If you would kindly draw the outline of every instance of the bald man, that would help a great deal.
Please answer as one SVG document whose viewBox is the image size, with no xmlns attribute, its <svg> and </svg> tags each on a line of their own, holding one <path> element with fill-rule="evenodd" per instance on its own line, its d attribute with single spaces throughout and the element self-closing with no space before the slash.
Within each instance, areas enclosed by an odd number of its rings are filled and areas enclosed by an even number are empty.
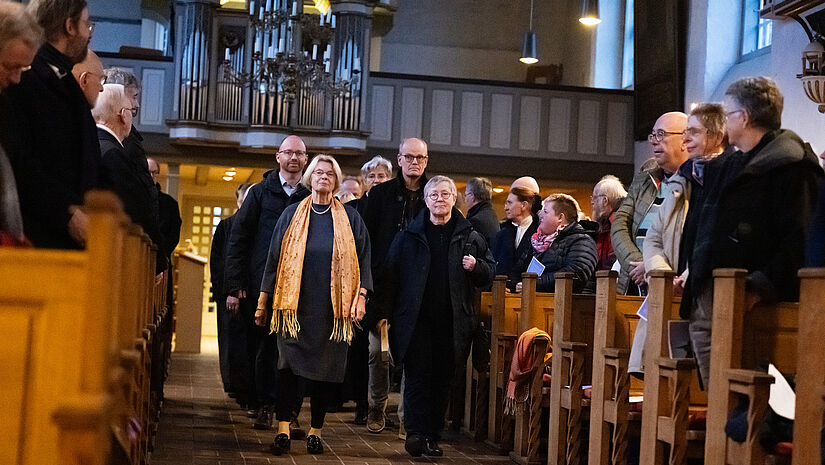
<svg viewBox="0 0 825 465">
<path fill-rule="evenodd" d="M 103 86 L 106 82 L 103 69 L 103 65 L 100 59 L 92 50 L 88 50 L 86 57 L 82 62 L 75 64 L 72 69 L 72 73 L 79 85 L 88 103 L 90 108 L 94 108 L 101 92 L 103 92 Z"/>
<path fill-rule="evenodd" d="M 278 168 L 266 171 L 262 181 L 249 189 L 245 201 L 235 216 L 226 248 L 225 276 L 226 304 L 227 312 L 233 317 L 230 323 L 230 346 L 246 349 L 246 356 L 231 361 L 230 365 L 235 372 L 230 372 L 231 385 L 238 389 L 237 400 L 247 411 L 248 416 L 256 418 L 254 428 L 267 430 L 271 427 L 275 398 L 277 367 L 277 346 L 273 335 L 268 335 L 268 330 L 256 326 L 253 318 L 274 227 L 286 207 L 307 197 L 311 192 L 299 182 L 308 160 L 306 145 L 300 137 L 288 136 L 283 140 L 276 155 Z M 230 349 L 231 354 L 239 351 Z"/>
<path fill-rule="evenodd" d="M 666 194 L 667 184 L 662 181 L 678 171 L 679 167 L 688 159 L 688 153 L 682 137 L 687 126 L 687 115 L 680 112 L 668 112 L 659 117 L 648 137 L 656 164 L 653 168 L 643 171 L 635 176 L 627 195 L 614 215 L 611 231 L 611 238 L 615 253 L 621 267 L 617 288 L 618 294 L 637 295 L 646 295 L 645 272 L 641 250 L 648 225 L 655 216 L 658 207 Z"/>
</svg>

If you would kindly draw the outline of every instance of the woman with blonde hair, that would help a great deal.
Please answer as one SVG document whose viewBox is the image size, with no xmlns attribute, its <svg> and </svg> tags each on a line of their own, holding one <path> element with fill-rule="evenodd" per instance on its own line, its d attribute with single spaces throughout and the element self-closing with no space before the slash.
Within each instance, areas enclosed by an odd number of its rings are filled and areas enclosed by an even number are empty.
<svg viewBox="0 0 825 465">
<path fill-rule="evenodd" d="M 312 454 L 324 453 L 320 435 L 330 395 L 337 391 L 335 384 L 343 381 L 346 369 L 347 347 L 353 336 L 353 327 L 363 318 L 367 296 L 372 287 L 369 235 L 363 222 L 355 209 L 345 206 L 333 196 L 343 178 L 338 163 L 330 156 L 318 155 L 309 164 L 301 183 L 311 188 L 311 196 L 285 209 L 274 229 L 255 315 L 256 324 L 263 326 L 269 322 L 271 332 L 276 333 L 279 354 L 278 367 L 279 372 L 276 405 L 278 432 L 270 449 L 276 456 L 290 451 L 289 421 L 291 417 L 292 401 L 296 396 L 299 380 L 304 379 L 311 398 L 311 426 L 306 443 L 307 451 Z"/>
</svg>

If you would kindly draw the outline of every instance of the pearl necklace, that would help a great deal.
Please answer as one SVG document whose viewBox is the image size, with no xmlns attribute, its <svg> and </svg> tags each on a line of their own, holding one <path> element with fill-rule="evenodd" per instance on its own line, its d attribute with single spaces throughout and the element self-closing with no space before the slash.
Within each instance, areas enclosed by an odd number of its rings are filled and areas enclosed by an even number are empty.
<svg viewBox="0 0 825 465">
<path fill-rule="evenodd" d="M 311 207 L 312 212 L 317 214 L 322 215 L 328 212 L 331 208 L 332 203 L 330 203 L 326 209 L 320 212 L 315 210 L 314 206 L 312 204 L 310 205 Z"/>
</svg>

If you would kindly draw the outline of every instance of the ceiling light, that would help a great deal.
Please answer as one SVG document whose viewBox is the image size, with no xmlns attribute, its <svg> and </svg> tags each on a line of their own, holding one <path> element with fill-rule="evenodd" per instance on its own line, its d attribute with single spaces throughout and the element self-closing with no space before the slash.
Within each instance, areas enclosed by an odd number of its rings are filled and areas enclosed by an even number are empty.
<svg viewBox="0 0 825 465">
<path fill-rule="evenodd" d="M 222 180 L 223 179 L 225 181 L 232 181 L 233 179 L 233 177 L 231 176 L 223 176 Z"/>
<path fill-rule="evenodd" d="M 522 63 L 529 64 L 533 64 L 538 62 L 537 53 L 536 36 L 532 29 L 533 15 L 533 0 L 531 0 L 530 13 L 529 30 L 525 33 L 521 57 L 519 59 Z"/>
<path fill-rule="evenodd" d="M 501 187 L 497 187 L 492 189 L 494 193 L 500 193 L 504 192 L 505 189 Z"/>
<path fill-rule="evenodd" d="M 580 22 L 588 26 L 593 26 L 598 24 L 602 21 L 599 16 L 598 0 L 583 0 L 583 8 L 581 17 L 579 19 Z"/>
<path fill-rule="evenodd" d="M 235 176 L 237 173 L 237 171 L 233 168 L 230 169 L 225 171 L 225 175 L 228 176 Z"/>
</svg>

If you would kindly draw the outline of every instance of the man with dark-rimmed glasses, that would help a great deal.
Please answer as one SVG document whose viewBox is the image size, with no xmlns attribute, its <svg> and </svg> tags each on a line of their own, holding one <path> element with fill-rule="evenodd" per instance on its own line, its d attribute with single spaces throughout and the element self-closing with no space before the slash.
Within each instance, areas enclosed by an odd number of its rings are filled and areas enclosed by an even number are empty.
<svg viewBox="0 0 825 465">
<path fill-rule="evenodd" d="M 264 269 L 275 224 L 286 207 L 307 197 L 311 192 L 299 182 L 308 159 L 306 146 L 300 137 L 292 135 L 285 138 L 276 154 L 277 168 L 266 172 L 262 181 L 249 189 L 245 201 L 235 216 L 226 249 L 225 270 L 226 310 L 232 317 L 229 324 L 230 366 L 231 385 L 237 389 L 236 399 L 242 408 L 246 408 L 248 417 L 256 418 L 254 428 L 267 430 L 271 428 L 277 382 L 277 346 L 273 335 L 266 329 L 255 325 L 254 317 Z"/>
<path fill-rule="evenodd" d="M 689 158 L 682 136 L 687 126 L 687 115 L 680 112 L 668 112 L 658 118 L 648 139 L 651 145 L 656 167 L 642 172 L 635 176 L 625 198 L 614 215 L 611 230 L 611 238 L 616 257 L 622 266 L 616 291 L 621 294 L 636 295 L 643 294 L 645 289 L 645 272 L 641 249 L 648 223 L 655 215 L 655 211 L 666 193 L 662 191 L 665 179 L 677 171 L 680 165 Z"/>
<path fill-rule="evenodd" d="M 397 161 L 400 169 L 397 177 L 374 187 L 370 192 L 369 199 L 364 216 L 364 221 L 370 234 L 372 250 L 372 273 L 379 273 L 387 252 L 396 234 L 406 228 L 419 211 L 424 208 L 423 187 L 427 181 L 425 173 L 428 161 L 428 149 L 426 141 L 416 138 L 403 139 L 399 147 Z M 373 433 L 380 433 L 386 426 L 386 409 L 389 387 L 389 379 L 388 374 L 389 362 L 380 358 L 380 350 L 375 350 L 380 341 L 376 336 L 370 339 L 369 389 L 369 410 L 367 420 L 367 430 Z M 367 314 L 362 324 L 366 329 L 375 330 L 376 334 L 386 322 L 387 315 L 381 314 L 368 304 Z M 403 421 L 403 407 L 399 406 L 399 419 Z"/>
</svg>

